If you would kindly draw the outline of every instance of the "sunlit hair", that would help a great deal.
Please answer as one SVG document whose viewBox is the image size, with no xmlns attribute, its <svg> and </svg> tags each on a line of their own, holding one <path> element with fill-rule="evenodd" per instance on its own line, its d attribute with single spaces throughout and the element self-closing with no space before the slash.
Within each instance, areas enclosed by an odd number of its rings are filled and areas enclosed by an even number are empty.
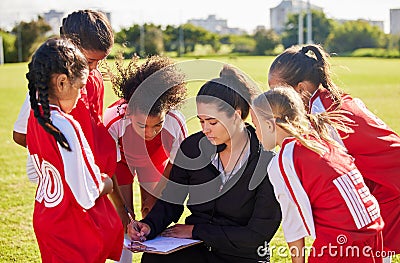
<svg viewBox="0 0 400 263">
<path fill-rule="evenodd" d="M 71 83 L 84 76 L 84 72 L 88 67 L 87 61 L 81 52 L 70 40 L 63 38 L 52 38 L 43 43 L 35 52 L 32 57 L 31 61 L 28 65 L 29 72 L 25 75 L 27 76 L 31 107 L 38 122 L 46 131 L 51 134 L 62 147 L 70 151 L 71 149 L 69 144 L 62 132 L 53 124 L 50 118 L 50 109 L 48 97 L 53 92 L 50 80 L 53 74 L 65 74 Z"/>
<path fill-rule="evenodd" d="M 293 89 L 286 87 L 277 87 L 258 96 L 253 102 L 253 108 L 261 125 L 264 120 L 268 120 L 273 121 L 286 132 L 300 141 L 300 143 L 309 149 L 321 155 L 326 151 L 325 143 L 330 143 L 342 148 L 343 147 L 330 136 L 330 129 L 334 128 L 340 130 L 347 132 L 351 132 L 350 128 L 346 127 L 344 122 L 350 121 L 339 111 L 326 112 L 318 114 L 307 114 L 303 103 L 299 94 Z"/>
<path fill-rule="evenodd" d="M 116 70 L 114 71 L 108 66 L 108 70 L 115 94 L 119 97 L 124 99 L 129 105 L 129 114 L 134 114 L 138 111 L 151 116 L 157 116 L 162 112 L 166 112 L 170 110 L 179 108 L 187 96 L 187 92 L 185 80 L 185 75 L 177 69 L 173 60 L 165 56 L 155 55 L 148 57 L 143 63 L 135 56 L 127 63 L 120 55 L 115 62 Z"/>
<path fill-rule="evenodd" d="M 335 107 L 339 107 L 341 102 L 341 97 L 343 93 L 335 84 L 331 78 L 330 65 L 328 60 L 330 57 L 328 53 L 319 45 L 313 44 L 302 46 L 294 46 L 287 48 L 284 52 L 277 56 L 271 65 L 269 71 L 269 75 L 277 79 L 283 85 L 289 85 L 293 87 L 297 86 L 301 81 L 309 81 L 317 87 L 321 85 L 329 91 L 334 102 L 336 104 Z"/>
<path fill-rule="evenodd" d="M 62 20 L 62 25 L 60 28 L 60 35 L 72 39 L 75 44 L 86 50 L 102 51 L 108 53 L 111 49 L 114 43 L 114 36 L 112 28 L 106 16 L 101 12 L 93 10 L 80 10 L 72 13 Z"/>
<path fill-rule="evenodd" d="M 220 73 L 220 77 L 211 80 L 205 83 L 200 89 L 196 97 L 196 102 L 209 104 L 210 103 L 217 105 L 218 109 L 224 112 L 229 116 L 232 116 L 236 110 L 240 110 L 242 120 L 246 119 L 249 114 L 250 106 L 252 98 L 260 92 L 256 84 L 244 74 L 237 69 L 229 65 L 224 65 L 224 66 Z"/>
</svg>

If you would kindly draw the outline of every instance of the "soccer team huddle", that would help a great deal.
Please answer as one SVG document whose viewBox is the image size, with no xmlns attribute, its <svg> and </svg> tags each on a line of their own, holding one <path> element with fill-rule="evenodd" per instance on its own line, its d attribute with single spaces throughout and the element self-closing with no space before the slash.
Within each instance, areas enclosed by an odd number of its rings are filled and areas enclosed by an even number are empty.
<svg viewBox="0 0 400 263">
<path fill-rule="evenodd" d="M 78 10 L 63 19 L 59 36 L 47 40 L 33 53 L 26 76 L 29 91 L 14 127 L 13 140 L 28 149 L 27 172 L 29 180 L 37 184 L 33 217 L 33 226 L 43 262 L 104 262 L 108 259 L 120 262 L 132 262 L 132 251 L 124 246 L 124 239 L 135 241 L 151 240 L 157 236 L 197 239 L 203 242 L 166 255 L 143 253 L 140 262 L 270 262 L 269 253 L 260 253 L 260 247 L 270 242 L 281 225 L 288 247 L 301 252 L 306 246 L 305 237 L 312 237 L 312 251 L 308 254 L 292 253 L 292 262 L 391 262 L 391 258 L 383 256 L 385 252 L 400 253 L 400 137 L 380 119 L 369 111 L 362 101 L 345 93 L 332 81 L 329 70 L 329 54 L 319 45 L 292 46 L 275 58 L 268 71 L 269 90 L 263 93 L 250 78 L 237 68 L 226 64 L 221 66 L 218 77 L 204 81 L 195 96 L 196 116 L 201 126 L 200 131 L 189 134 L 181 108 L 188 99 L 187 77 L 168 56 L 154 55 L 141 59 L 134 57 L 128 64 L 118 59 L 116 69 L 107 71 L 118 99 L 103 111 L 104 89 L 103 78 L 97 64 L 108 56 L 114 44 L 113 31 L 105 15 L 95 10 Z M 134 176 L 140 184 L 141 212 L 134 211 Z M 325 248 L 333 246 L 342 251 L 356 248 L 359 253 L 331 253 Z M 186 206 L 190 212 L 183 224 L 177 224 Z M 144 252 L 138 247 L 134 252 Z"/>
</svg>

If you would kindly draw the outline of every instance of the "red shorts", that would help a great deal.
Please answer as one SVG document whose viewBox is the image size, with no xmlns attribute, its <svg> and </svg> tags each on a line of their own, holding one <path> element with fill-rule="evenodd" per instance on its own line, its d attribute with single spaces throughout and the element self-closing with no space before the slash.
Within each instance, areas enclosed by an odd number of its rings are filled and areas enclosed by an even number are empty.
<svg viewBox="0 0 400 263">
<path fill-rule="evenodd" d="M 336 240 L 330 242 L 324 241 L 317 238 L 314 243 L 308 259 L 308 263 L 332 263 L 336 262 L 345 263 L 382 263 L 382 253 L 383 247 L 382 234 L 381 232 L 373 237 L 363 240 L 350 243 L 339 245 Z"/>
<path fill-rule="evenodd" d="M 379 203 L 380 208 L 382 217 L 385 223 L 383 230 L 383 243 L 385 251 L 395 251 L 398 255 L 400 252 L 400 199 L 396 199 L 385 203 Z"/>
</svg>

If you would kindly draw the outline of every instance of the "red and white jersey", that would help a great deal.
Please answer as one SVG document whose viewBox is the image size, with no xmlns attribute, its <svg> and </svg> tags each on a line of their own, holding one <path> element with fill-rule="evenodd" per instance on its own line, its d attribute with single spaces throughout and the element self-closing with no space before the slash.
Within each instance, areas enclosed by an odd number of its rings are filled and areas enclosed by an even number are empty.
<svg viewBox="0 0 400 263">
<path fill-rule="evenodd" d="M 385 248 L 400 253 L 400 144 L 400 137 L 380 119 L 367 109 L 361 100 L 345 94 L 342 97 L 342 104 L 340 109 L 350 113 L 344 115 L 355 123 L 348 125 L 355 132 L 347 134 L 339 131 L 335 139 L 341 142 L 346 148 L 349 154 L 355 158 L 355 164 L 360 171 L 372 193 L 379 202 L 381 209 L 382 217 L 385 222 L 385 227 L 383 231 L 384 243 Z M 310 100 L 309 110 L 312 114 L 332 110 L 331 106 L 333 103 L 329 91 L 324 88 L 319 88 L 313 95 Z"/>
<path fill-rule="evenodd" d="M 355 163 L 365 178 L 377 184 L 377 188 L 383 187 L 386 189 L 374 189 L 373 193 L 379 202 L 386 202 L 400 197 L 400 136 L 391 129 L 380 119 L 368 110 L 361 100 L 352 97 L 348 95 L 343 95 L 341 109 L 349 113 L 344 116 L 355 122 L 349 126 L 355 132 L 347 134 L 339 131 L 339 138 L 343 138 L 341 142 L 346 148 L 349 154 L 355 158 Z M 319 88 L 313 95 L 310 100 L 309 110 L 313 114 L 331 110 L 332 101 L 329 91 L 324 88 Z"/>
<path fill-rule="evenodd" d="M 27 144 L 29 155 L 27 164 L 31 179 L 37 180 L 38 184 L 35 199 L 35 205 L 33 219 L 35 232 L 44 262 L 103 262 L 108 258 L 118 260 L 122 250 L 123 234 L 123 228 L 118 215 L 106 195 L 99 197 L 100 187 L 102 183 L 100 169 L 95 163 L 93 154 L 79 124 L 71 116 L 64 113 L 57 107 L 51 105 L 51 118 L 54 125 L 63 133 L 71 148 L 71 153 L 60 146 L 53 137 L 43 129 L 31 112 L 28 123 L 27 138 Z"/>
<path fill-rule="evenodd" d="M 118 183 L 125 184 L 123 179 L 120 179 L 122 172 L 126 176 L 132 177 L 131 171 L 139 173 L 139 181 L 144 182 L 158 182 L 168 161 L 173 162 L 181 142 L 187 137 L 187 129 L 184 117 L 180 111 L 172 110 L 167 113 L 160 133 L 153 140 L 146 141 L 133 130 L 130 119 L 124 118 L 127 104 L 123 98 L 110 105 L 105 111 L 104 116 L 104 123 L 109 132 L 114 139 L 117 147 L 119 165 L 124 165 L 129 167 L 129 169 L 120 169 L 117 164 L 117 169 Z"/>
<path fill-rule="evenodd" d="M 92 70 L 89 75 L 87 83 L 84 88 L 80 89 L 81 96 L 77 103 L 77 104 L 70 114 L 79 122 L 82 129 L 95 157 L 96 164 L 100 167 L 101 172 L 106 173 L 111 177 L 115 173 L 116 165 L 116 157 L 114 144 L 113 140 L 108 132 L 105 128 L 102 122 L 102 114 L 104 90 L 103 80 L 101 74 L 98 70 Z M 27 133 L 27 123 L 31 107 L 30 106 L 29 93 L 27 95 L 18 117 L 14 125 L 14 131 L 25 134 Z"/>
<path fill-rule="evenodd" d="M 98 69 L 95 69 L 90 71 L 85 87 L 81 91 L 81 99 L 86 105 L 90 112 L 92 116 L 95 116 L 102 121 L 104 100 L 104 84 L 102 75 Z"/>
<path fill-rule="evenodd" d="M 286 240 L 290 242 L 309 236 L 328 242 L 335 241 L 339 235 L 345 235 L 350 244 L 354 241 L 365 240 L 376 235 L 383 227 L 378 203 L 365 184 L 361 175 L 354 164 L 352 157 L 341 150 L 328 145 L 326 153 L 322 157 L 299 143 L 295 138 L 284 140 L 280 153 L 274 157 L 268 167 L 268 173 L 277 199 L 281 206 L 283 220 L 282 225 Z"/>
</svg>

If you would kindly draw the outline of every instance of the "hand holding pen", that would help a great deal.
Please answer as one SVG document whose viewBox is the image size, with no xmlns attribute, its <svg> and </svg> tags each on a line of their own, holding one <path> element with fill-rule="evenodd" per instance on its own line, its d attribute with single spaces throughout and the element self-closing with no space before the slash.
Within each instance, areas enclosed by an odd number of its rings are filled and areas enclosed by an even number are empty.
<svg viewBox="0 0 400 263">
<path fill-rule="evenodd" d="M 132 241 L 138 241 L 142 242 L 146 240 L 146 236 L 150 233 L 150 227 L 146 224 L 135 220 L 132 216 L 125 204 L 124 208 L 130 220 L 130 222 L 128 225 L 128 234 L 130 237 Z"/>
<path fill-rule="evenodd" d="M 146 240 L 146 236 L 150 233 L 150 227 L 146 224 L 139 221 L 133 220 L 131 220 L 131 222 L 128 226 L 128 234 L 133 241 L 141 241 L 141 242 Z"/>
</svg>

